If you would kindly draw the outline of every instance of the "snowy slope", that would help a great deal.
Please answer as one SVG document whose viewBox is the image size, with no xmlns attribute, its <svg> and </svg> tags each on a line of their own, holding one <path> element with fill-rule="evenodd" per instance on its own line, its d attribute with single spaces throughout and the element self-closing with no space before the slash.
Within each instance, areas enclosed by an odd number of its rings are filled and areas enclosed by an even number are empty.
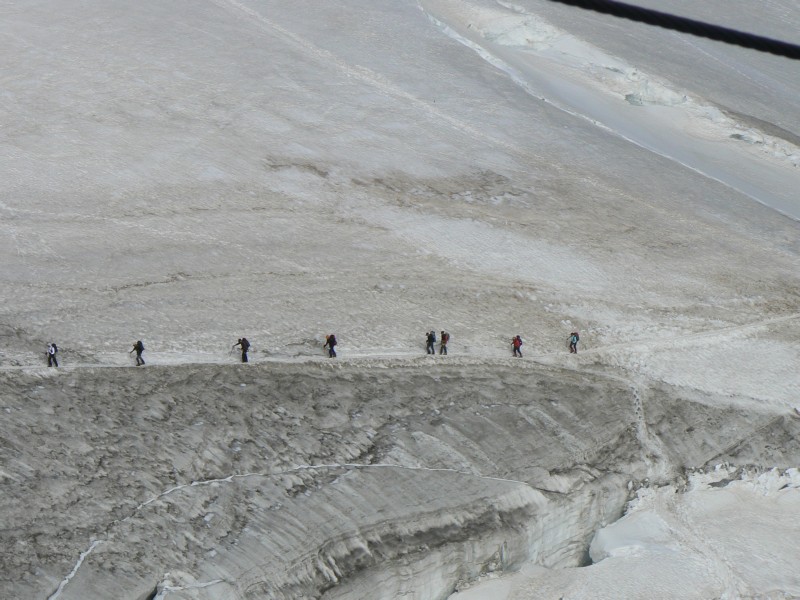
<svg viewBox="0 0 800 600">
<path fill-rule="evenodd" d="M 716 459 L 761 469 L 797 467 L 791 416 L 800 399 L 800 244 L 798 236 L 800 167 L 800 66 L 790 61 L 536 0 L 309 1 L 233 0 L 157 2 L 25 1 L 0 3 L 2 127 L 0 131 L 0 369 L 8 424 L 3 425 L 2 484 L 9 497 L 70 522 L 71 535 L 62 547 L 28 521 L 8 534 L 28 545 L 18 556 L 32 557 L 54 545 L 53 556 L 21 565 L 13 549 L 2 556 L 7 592 L 81 594 L 86 588 L 64 582 L 80 556 L 136 506 L 172 487 L 193 491 L 190 483 L 310 464 L 306 444 L 338 417 L 326 409 L 313 427 L 303 418 L 286 427 L 292 442 L 275 455 L 254 453 L 246 469 L 215 463 L 216 443 L 199 434 L 167 457 L 149 435 L 149 419 L 138 420 L 120 458 L 112 433 L 129 425 L 120 413 L 94 423 L 113 437 L 84 445 L 51 426 L 69 406 L 80 412 L 102 399 L 154 410 L 190 390 L 198 403 L 216 406 L 239 393 L 231 344 L 247 335 L 261 390 L 285 368 L 303 382 L 303 369 L 322 369 L 324 336 L 335 331 L 346 374 L 366 388 L 407 368 L 424 380 L 446 360 L 487 405 L 509 406 L 503 391 L 519 369 L 551 369 L 580 383 L 568 400 L 623 402 L 618 414 L 637 440 L 626 457 L 637 476 L 604 478 L 591 469 L 622 469 L 619 456 L 601 451 L 617 430 L 608 421 L 592 422 L 593 466 L 567 452 L 570 477 L 588 468 L 609 505 L 584 505 L 589 488 L 571 499 L 575 515 L 595 515 L 570 534 L 555 524 L 549 550 L 579 565 L 594 529 L 621 514 L 632 478 L 672 485 L 683 467 L 709 468 Z M 402 589 L 418 598 L 439 597 L 491 571 L 537 562 L 536 545 L 517 537 L 513 565 L 492 557 L 502 536 L 485 523 L 508 512 L 518 529 L 538 501 L 513 485 L 497 492 L 476 482 L 470 502 L 448 498 L 434 521 L 419 520 L 430 550 L 448 513 L 478 524 L 474 548 L 445 534 L 447 549 L 418 555 L 424 585 Z M 382 396 L 373 406 L 386 430 L 380 461 L 426 468 L 440 467 L 505 478 L 495 461 L 483 461 L 495 427 L 474 425 L 456 442 L 420 425 Z M 750 3 L 670 1 L 643 5 L 799 43 L 800 18 L 791 0 Z M 170 467 L 147 466 L 133 504 L 120 487 L 102 486 L 88 515 L 49 499 L 63 486 L 125 476 L 130 458 L 150 453 Z M 532 467 L 529 438 L 575 426 L 555 418 L 533 423 L 507 466 L 524 485 L 551 474 Z M 326 593 L 354 594 L 384 579 L 388 590 L 402 579 L 403 563 L 351 565 L 352 589 L 340 581 Z M 395 513 L 378 494 L 383 478 L 353 484 L 353 495 L 370 489 L 351 531 L 366 523 L 388 536 L 370 505 L 416 528 L 413 511 Z M 681 417 L 680 399 L 713 411 L 737 411 L 766 429 L 724 432 L 716 419 Z M 124 579 L 144 595 L 166 578 L 133 558 Z M 424 357 L 424 333 L 434 328 L 452 333 L 449 357 Z M 235 439 L 257 439 L 270 425 L 254 417 L 230 426 Z M 134 384 L 129 348 L 144 339 L 147 383 Z M 437 478 L 427 476 L 406 491 L 422 506 L 437 492 Z M 213 585 L 174 592 L 175 597 L 245 597 Z M 219 389 L 186 383 L 183 372 L 208 369 L 223 383 Z M 246 520 L 264 515 L 260 500 L 247 507 L 233 493 L 229 510 Z M 42 369 L 44 348 L 57 341 L 63 368 L 57 375 Z M 25 428 L 55 445 L 26 459 Z M 309 515 L 336 495 L 323 476 Z M 63 470 L 56 460 L 63 449 L 92 458 Z M 613 400 L 596 394 L 597 379 L 621 382 Z M 327 577 L 327 565 L 296 584 L 308 592 Z M 573 328 L 581 331 L 580 353 L 567 355 L 564 338 Z M 524 337 L 523 359 L 511 364 L 510 338 Z M 173 576 L 173 586 L 215 581 L 211 556 L 205 581 Z M 343 444 L 336 461 L 368 459 Z M 623 555 L 605 567 L 612 576 L 629 568 Z M 318 531 L 319 549 L 344 532 Z M 177 431 L 195 426 L 189 412 L 173 423 Z M 282 547 L 303 554 L 299 533 Z M 550 399 L 546 393 L 521 400 L 535 406 Z M 499 508 L 493 516 L 479 515 L 482 502 Z M 100 574 L 111 561 L 76 571 Z M 181 548 L 158 559 L 180 562 Z M 585 432 L 560 438 L 574 446 Z M 124 542 L 114 553 L 137 556 Z M 14 507 L 3 519 L 22 523 Z M 339 394 L 363 394 L 340 383 Z M 170 521 L 144 522 L 145 531 Z"/>
<path fill-rule="evenodd" d="M 281 355 L 313 352 L 325 334 L 338 329 L 344 350 L 418 352 L 422 331 L 447 326 L 460 352 L 505 355 L 507 335 L 522 332 L 537 351 L 559 349 L 568 319 L 596 334 L 593 345 L 627 341 L 648 330 L 658 336 L 680 327 L 686 332 L 759 321 L 765 312 L 790 313 L 796 281 L 796 226 L 733 190 L 628 141 L 582 116 L 559 110 L 447 35 L 414 4 L 252 4 L 222 2 L 189 8 L 114 4 L 99 13 L 84 3 L 54 14 L 43 4 L 5 6 L 3 19 L 11 47 L 4 107 L 14 118 L 4 132 L 3 247 L 7 260 L 3 290 L 4 358 L 13 364 L 28 364 L 51 337 L 85 360 L 120 363 L 133 340 L 146 337 L 150 351 L 221 353 L 244 332 L 258 351 Z M 633 107 L 619 98 L 622 115 L 652 107 Z M 730 255 L 746 256 L 746 264 L 733 264 Z M 521 17 L 498 4 L 515 24 Z"/>
</svg>

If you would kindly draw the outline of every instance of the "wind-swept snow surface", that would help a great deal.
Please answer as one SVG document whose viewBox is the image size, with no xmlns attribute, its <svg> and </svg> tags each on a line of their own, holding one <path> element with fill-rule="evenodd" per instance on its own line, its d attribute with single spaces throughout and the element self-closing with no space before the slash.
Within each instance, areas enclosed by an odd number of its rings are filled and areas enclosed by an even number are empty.
<svg viewBox="0 0 800 600">
<path fill-rule="evenodd" d="M 0 597 L 106 598 L 111 581 L 123 598 L 355 598 L 378 589 L 378 597 L 442 598 L 489 575 L 521 569 L 566 595 L 558 569 L 630 571 L 627 555 L 606 540 L 603 560 L 586 569 L 594 531 L 614 522 L 640 489 L 678 489 L 672 513 L 653 507 L 652 522 L 679 514 L 709 524 L 724 516 L 725 489 L 688 490 L 684 469 L 747 468 L 746 477 L 798 467 L 796 406 L 800 405 L 799 81 L 797 63 L 537 0 L 306 1 L 234 0 L 155 2 L 25 1 L 0 3 L 3 126 L 0 130 L 0 403 L 0 484 L 4 493 Z M 710 0 L 702 3 L 658 2 L 657 8 L 798 43 L 799 17 L 791 0 L 737 6 Z M 773 593 L 759 578 L 725 579 L 740 551 L 729 538 L 688 538 L 678 526 L 668 542 L 707 568 L 713 594 Z M 748 508 L 777 520 L 799 492 L 789 485 Z M 424 356 L 426 331 L 450 332 L 449 356 Z M 244 334 L 251 342 L 251 365 L 240 365 L 230 346 Z M 330 332 L 340 340 L 338 364 L 324 358 L 322 345 Z M 60 347 L 60 370 L 44 368 L 44 350 L 51 341 Z M 134 370 L 128 350 L 143 339 L 147 366 Z M 566 335 L 580 330 L 579 354 L 567 354 Z M 523 359 L 511 359 L 511 337 L 524 338 Z M 776 577 L 778 592 L 795 593 L 796 579 Z M 714 514 L 693 511 L 708 498 Z M 706 544 L 725 546 L 716 559 Z"/>
</svg>

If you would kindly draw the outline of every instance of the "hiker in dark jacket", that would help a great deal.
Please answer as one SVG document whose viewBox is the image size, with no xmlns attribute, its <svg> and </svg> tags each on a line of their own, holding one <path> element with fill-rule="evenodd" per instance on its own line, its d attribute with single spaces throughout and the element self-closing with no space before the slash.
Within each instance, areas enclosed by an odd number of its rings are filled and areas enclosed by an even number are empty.
<svg viewBox="0 0 800 600">
<path fill-rule="evenodd" d="M 48 364 L 48 368 L 53 366 L 58 367 L 58 363 L 56 355 L 58 351 L 58 349 L 55 343 L 51 343 L 48 347 L 47 352 Z"/>
<path fill-rule="evenodd" d="M 426 334 L 426 339 L 427 343 L 426 348 L 427 354 L 436 354 L 435 347 L 434 347 L 436 340 L 436 336 L 435 331 L 432 330 Z"/>
<path fill-rule="evenodd" d="M 330 334 L 330 335 L 326 337 L 326 342 L 323 346 L 323 348 L 328 347 L 328 352 L 329 358 L 334 358 L 337 356 L 335 350 L 335 346 L 337 345 L 337 341 L 334 334 Z"/>
<path fill-rule="evenodd" d="M 144 359 L 142 358 L 142 354 L 145 348 L 144 347 L 143 342 L 140 340 L 133 344 L 133 348 L 129 353 L 136 352 L 136 366 L 144 365 L 145 363 Z"/>
<path fill-rule="evenodd" d="M 242 351 L 241 358 L 241 362 L 246 363 L 248 362 L 248 358 L 247 353 L 249 349 L 250 345 L 249 341 L 245 338 L 240 338 L 237 343 L 233 345 L 233 348 L 240 346 Z"/>
</svg>

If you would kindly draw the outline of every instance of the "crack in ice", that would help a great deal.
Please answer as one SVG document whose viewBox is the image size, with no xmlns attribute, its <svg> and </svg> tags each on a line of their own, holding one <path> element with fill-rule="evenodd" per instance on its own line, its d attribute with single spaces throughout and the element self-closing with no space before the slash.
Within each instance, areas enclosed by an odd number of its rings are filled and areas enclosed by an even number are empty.
<svg viewBox="0 0 800 600">
<path fill-rule="evenodd" d="M 169 574 L 167 574 L 160 585 L 161 589 L 153 599 L 154 600 L 164 600 L 168 593 L 193 589 L 200 589 L 226 582 L 222 579 L 218 579 L 207 582 L 193 584 L 189 584 L 181 586 L 170 584 L 167 578 Z"/>
<path fill-rule="evenodd" d="M 85 559 L 98 545 L 104 542 L 103 540 L 95 540 L 80 556 L 77 562 L 70 573 L 62 580 L 55 592 L 48 597 L 48 600 L 56 600 L 69 582 L 75 575 Z"/>
</svg>

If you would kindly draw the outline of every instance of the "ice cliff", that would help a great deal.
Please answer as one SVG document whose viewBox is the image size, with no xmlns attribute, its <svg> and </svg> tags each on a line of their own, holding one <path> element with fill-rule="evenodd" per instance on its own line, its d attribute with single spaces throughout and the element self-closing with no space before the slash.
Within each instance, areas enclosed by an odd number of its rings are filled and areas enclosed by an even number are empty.
<svg viewBox="0 0 800 600">
<path fill-rule="evenodd" d="M 2 487 L 6 513 L 0 593 L 3 597 L 62 598 L 125 598 L 440 598 L 487 573 L 514 569 L 529 559 L 546 566 L 585 565 L 594 530 L 617 519 L 634 491 L 642 485 L 680 481 L 686 468 L 726 462 L 791 467 L 800 456 L 800 420 L 778 411 L 746 409 L 717 398 L 664 385 L 643 390 L 625 378 L 519 363 L 456 359 L 445 365 L 411 360 L 344 361 L 336 364 L 187 365 L 178 367 L 102 368 L 2 373 L 4 424 Z"/>
</svg>

